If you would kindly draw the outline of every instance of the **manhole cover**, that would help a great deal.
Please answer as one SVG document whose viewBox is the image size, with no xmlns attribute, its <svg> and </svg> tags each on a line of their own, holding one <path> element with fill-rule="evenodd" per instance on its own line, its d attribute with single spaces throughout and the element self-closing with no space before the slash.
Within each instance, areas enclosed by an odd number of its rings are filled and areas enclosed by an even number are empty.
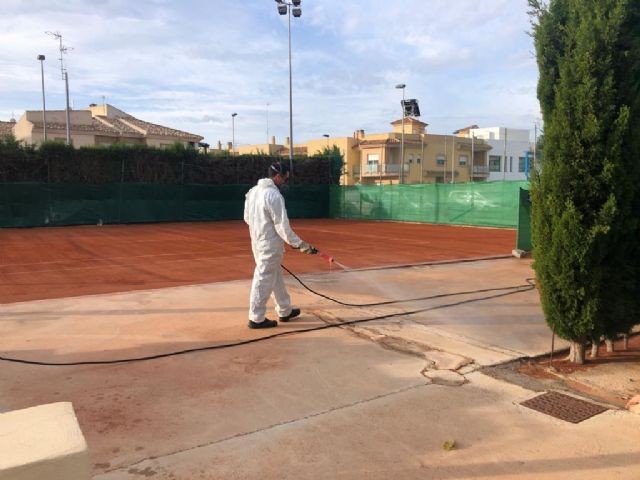
<svg viewBox="0 0 640 480">
<path fill-rule="evenodd" d="M 521 403 L 521 405 L 571 423 L 578 423 L 607 410 L 607 408 L 582 400 L 556 392 L 549 392 L 525 401 Z"/>
</svg>

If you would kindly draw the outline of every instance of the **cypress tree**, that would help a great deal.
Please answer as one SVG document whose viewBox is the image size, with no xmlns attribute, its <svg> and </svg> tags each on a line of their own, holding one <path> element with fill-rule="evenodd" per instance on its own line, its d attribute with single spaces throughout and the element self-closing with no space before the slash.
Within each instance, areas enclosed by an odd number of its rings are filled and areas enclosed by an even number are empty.
<svg viewBox="0 0 640 480">
<path fill-rule="evenodd" d="M 585 342 L 629 331 L 637 321 L 635 313 L 640 305 L 638 281 L 639 261 L 639 216 L 640 111 L 638 82 L 640 71 L 638 5 L 637 0 L 551 0 L 547 5 L 538 0 L 529 0 L 539 72 L 538 94 L 545 126 L 545 156 L 541 171 L 532 181 L 532 238 L 534 246 L 534 264 L 546 321 L 557 334 L 571 342 L 570 360 L 583 363 Z"/>
</svg>

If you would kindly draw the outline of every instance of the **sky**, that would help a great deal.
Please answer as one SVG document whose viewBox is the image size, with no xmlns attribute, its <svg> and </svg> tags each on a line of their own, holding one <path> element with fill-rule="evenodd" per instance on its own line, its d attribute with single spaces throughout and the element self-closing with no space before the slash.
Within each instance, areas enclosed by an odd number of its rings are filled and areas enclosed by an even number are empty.
<svg viewBox="0 0 640 480">
<path fill-rule="evenodd" d="M 140 119 L 201 135 L 210 145 L 232 141 L 231 113 L 235 113 L 235 145 L 266 143 L 273 134 L 280 144 L 289 133 L 288 17 L 278 15 L 275 0 L 1 0 L 0 24 L 0 121 L 19 117 L 27 110 L 42 110 L 40 54 L 45 54 L 44 74 L 47 109 L 64 109 L 65 100 L 57 40 L 44 32 L 61 32 L 63 44 L 71 48 L 63 58 L 69 77 L 71 105 L 76 109 L 106 102 Z M 356 129 L 371 133 L 391 132 L 390 122 L 401 118 L 402 91 L 394 86 L 405 83 L 405 98 L 416 98 L 429 133 L 445 134 L 472 124 L 531 129 L 540 116 L 536 95 L 537 71 L 526 0 L 302 0 L 302 17 L 292 19 L 293 134 L 295 144 L 318 138 L 351 136 Z"/>
</svg>

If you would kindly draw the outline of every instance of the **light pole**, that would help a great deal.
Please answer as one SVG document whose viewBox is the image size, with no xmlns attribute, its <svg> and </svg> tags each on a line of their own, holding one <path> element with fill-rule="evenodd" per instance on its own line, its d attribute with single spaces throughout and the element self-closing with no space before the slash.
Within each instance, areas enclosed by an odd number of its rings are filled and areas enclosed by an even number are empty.
<svg viewBox="0 0 640 480">
<path fill-rule="evenodd" d="M 42 93 L 43 115 L 43 128 L 44 140 L 46 143 L 47 139 L 46 114 L 45 90 L 44 81 L 44 75 L 43 64 L 46 56 L 41 54 L 37 56 L 37 60 L 39 60 L 41 64 L 41 77 Z"/>
<path fill-rule="evenodd" d="M 475 146 L 474 144 L 475 140 L 475 136 L 472 131 L 471 134 L 471 151 L 470 168 L 469 173 L 470 171 L 470 182 L 473 183 L 474 181 L 473 173 L 474 166 Z"/>
<path fill-rule="evenodd" d="M 323 134 L 323 138 L 324 136 L 327 140 L 327 150 L 329 147 L 329 139 L 330 135 L 328 134 Z"/>
<path fill-rule="evenodd" d="M 403 115 L 402 118 L 401 148 L 400 184 L 404 183 L 404 136 L 405 114 L 405 90 L 406 84 L 399 84 L 394 88 L 398 89 L 402 89 L 403 98 L 401 103 Z"/>
<path fill-rule="evenodd" d="M 232 155 L 235 155 L 235 117 L 238 115 L 235 112 L 231 114 L 232 124 Z"/>
<path fill-rule="evenodd" d="M 289 61 L 289 143 L 289 162 L 290 171 L 289 173 L 290 183 L 293 183 L 293 147 L 294 143 L 293 136 L 292 107 L 292 65 L 291 42 L 291 14 L 298 19 L 301 15 L 301 0 L 292 0 L 290 3 L 284 0 L 275 0 L 277 4 L 277 10 L 280 15 L 288 15 L 288 39 Z"/>
<path fill-rule="evenodd" d="M 269 108 L 270 104 L 268 103 L 266 103 L 266 123 L 267 143 L 267 147 L 269 155 L 271 153 L 269 149 L 270 149 L 269 144 L 270 146 L 269 131 Z"/>
</svg>

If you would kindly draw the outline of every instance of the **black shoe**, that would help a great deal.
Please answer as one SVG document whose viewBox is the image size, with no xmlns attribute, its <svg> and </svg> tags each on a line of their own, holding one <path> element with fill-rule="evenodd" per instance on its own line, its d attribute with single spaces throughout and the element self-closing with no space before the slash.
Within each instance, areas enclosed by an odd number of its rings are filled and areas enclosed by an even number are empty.
<svg viewBox="0 0 640 480">
<path fill-rule="evenodd" d="M 270 328 L 277 327 L 278 323 L 277 321 L 265 318 L 262 322 L 257 322 L 249 321 L 248 326 L 252 329 L 257 329 Z"/>
<path fill-rule="evenodd" d="M 296 317 L 300 315 L 301 311 L 299 308 L 293 308 L 291 312 L 288 316 L 283 317 L 279 317 L 279 320 L 282 322 L 287 322 L 291 319 Z"/>
</svg>

